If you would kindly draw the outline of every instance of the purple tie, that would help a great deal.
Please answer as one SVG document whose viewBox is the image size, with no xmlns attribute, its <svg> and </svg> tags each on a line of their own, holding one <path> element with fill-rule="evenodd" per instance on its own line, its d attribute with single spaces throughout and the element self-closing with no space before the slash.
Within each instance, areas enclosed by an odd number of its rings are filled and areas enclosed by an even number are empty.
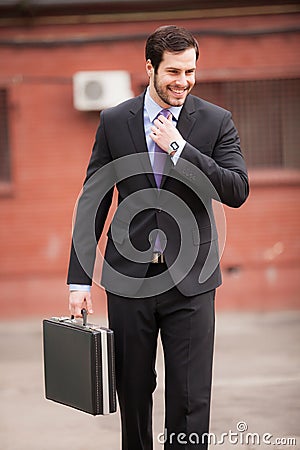
<svg viewBox="0 0 300 450">
<path fill-rule="evenodd" d="M 166 161 L 167 153 L 163 150 L 155 143 L 154 148 L 153 170 L 156 183 L 157 187 L 159 188 L 161 183 L 163 172 L 164 166 Z M 162 110 L 161 110 L 157 117 L 160 115 L 162 115 L 167 118 L 171 114 L 169 110 L 165 109 L 164 109 Z"/>
</svg>

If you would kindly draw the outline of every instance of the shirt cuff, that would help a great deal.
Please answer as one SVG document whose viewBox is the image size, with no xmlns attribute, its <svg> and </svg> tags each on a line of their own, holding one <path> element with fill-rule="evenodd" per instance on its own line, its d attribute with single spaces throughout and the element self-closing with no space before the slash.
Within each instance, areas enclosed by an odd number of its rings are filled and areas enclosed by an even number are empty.
<svg viewBox="0 0 300 450">
<path fill-rule="evenodd" d="M 177 143 L 179 144 L 179 148 L 177 149 L 175 153 L 171 158 L 172 161 L 175 166 L 185 146 L 186 142 L 185 140 L 181 140 Z"/>
<path fill-rule="evenodd" d="M 90 285 L 78 284 L 70 284 L 69 286 L 69 290 L 72 291 L 91 292 L 91 287 Z"/>
</svg>

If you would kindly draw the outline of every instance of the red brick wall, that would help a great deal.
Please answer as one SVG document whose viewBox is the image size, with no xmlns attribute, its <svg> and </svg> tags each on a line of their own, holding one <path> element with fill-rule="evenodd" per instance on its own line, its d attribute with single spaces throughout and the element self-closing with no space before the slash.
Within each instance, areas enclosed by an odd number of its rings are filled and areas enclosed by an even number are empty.
<svg viewBox="0 0 300 450">
<path fill-rule="evenodd" d="M 141 85 L 147 82 L 144 69 L 144 42 L 131 40 L 106 44 L 36 48 L 0 47 L 0 87 L 7 87 L 9 91 L 9 111 L 12 166 L 12 182 L 9 192 L 0 187 L 0 282 L 2 315 L 67 313 L 67 289 L 65 285 L 73 208 L 81 186 L 98 122 L 99 113 L 75 111 L 72 102 L 72 74 L 80 70 L 105 70 L 124 69 L 131 73 L 134 92 L 138 93 Z M 299 307 L 299 238 L 298 234 L 300 180 L 297 174 L 281 174 L 270 172 L 258 174 L 253 171 L 251 197 L 240 210 L 226 210 L 228 233 L 222 263 L 225 282 L 218 295 L 218 306 L 224 308 L 284 308 Z M 295 56 L 299 47 L 298 35 L 289 33 L 242 38 L 207 36 L 200 39 L 201 55 L 198 78 L 245 78 L 300 74 L 300 68 Z M 151 32 L 160 22 L 130 24 L 107 24 L 84 26 L 37 27 L 30 29 L 0 29 L 0 37 L 60 37 L 73 35 L 118 34 Z M 192 29 L 215 28 L 237 29 L 286 26 L 296 23 L 299 18 L 295 15 L 198 20 L 179 22 Z M 97 302 L 96 311 L 104 310 L 104 297 L 101 293 L 102 302 Z"/>
<path fill-rule="evenodd" d="M 226 246 L 222 260 L 223 276 L 223 285 L 219 291 L 218 297 L 219 307 L 225 300 L 227 306 L 243 309 L 251 308 L 265 310 L 272 308 L 298 308 L 300 304 L 300 256 L 299 224 L 300 220 L 300 174 L 296 172 L 264 171 L 260 172 L 250 172 L 250 185 L 251 189 L 248 201 L 239 210 L 225 209 L 227 222 Z"/>
</svg>

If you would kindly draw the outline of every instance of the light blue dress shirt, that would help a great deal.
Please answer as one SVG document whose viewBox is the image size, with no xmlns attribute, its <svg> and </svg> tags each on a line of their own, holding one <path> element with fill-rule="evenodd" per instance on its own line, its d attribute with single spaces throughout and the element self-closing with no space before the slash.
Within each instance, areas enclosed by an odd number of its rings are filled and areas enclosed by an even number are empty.
<svg viewBox="0 0 300 450">
<path fill-rule="evenodd" d="M 144 127 L 147 145 L 151 165 L 153 165 L 154 153 L 154 148 L 155 144 L 150 136 L 151 128 L 155 119 L 156 119 L 159 113 L 162 109 L 151 97 L 149 91 L 149 86 L 146 91 L 144 105 Z M 172 107 L 167 108 L 172 115 L 172 120 L 174 125 L 176 126 L 178 121 L 182 106 L 178 107 Z M 70 284 L 68 289 L 71 291 L 75 291 L 90 292 L 91 287 L 90 285 Z M 186 143 L 183 139 L 179 141 L 179 147 L 173 156 L 170 157 L 174 165 L 176 164 Z"/>
</svg>

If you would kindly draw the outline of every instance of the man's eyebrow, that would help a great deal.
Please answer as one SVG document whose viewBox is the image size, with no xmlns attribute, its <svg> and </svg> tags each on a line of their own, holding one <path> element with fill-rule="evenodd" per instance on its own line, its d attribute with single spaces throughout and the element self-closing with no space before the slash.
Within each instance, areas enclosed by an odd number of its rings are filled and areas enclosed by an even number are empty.
<svg viewBox="0 0 300 450">
<path fill-rule="evenodd" d="M 179 70 L 192 71 L 196 71 L 196 67 L 192 67 L 187 69 L 182 69 L 177 67 L 169 66 L 170 67 L 166 67 L 165 70 L 177 70 L 181 71 Z"/>
</svg>

